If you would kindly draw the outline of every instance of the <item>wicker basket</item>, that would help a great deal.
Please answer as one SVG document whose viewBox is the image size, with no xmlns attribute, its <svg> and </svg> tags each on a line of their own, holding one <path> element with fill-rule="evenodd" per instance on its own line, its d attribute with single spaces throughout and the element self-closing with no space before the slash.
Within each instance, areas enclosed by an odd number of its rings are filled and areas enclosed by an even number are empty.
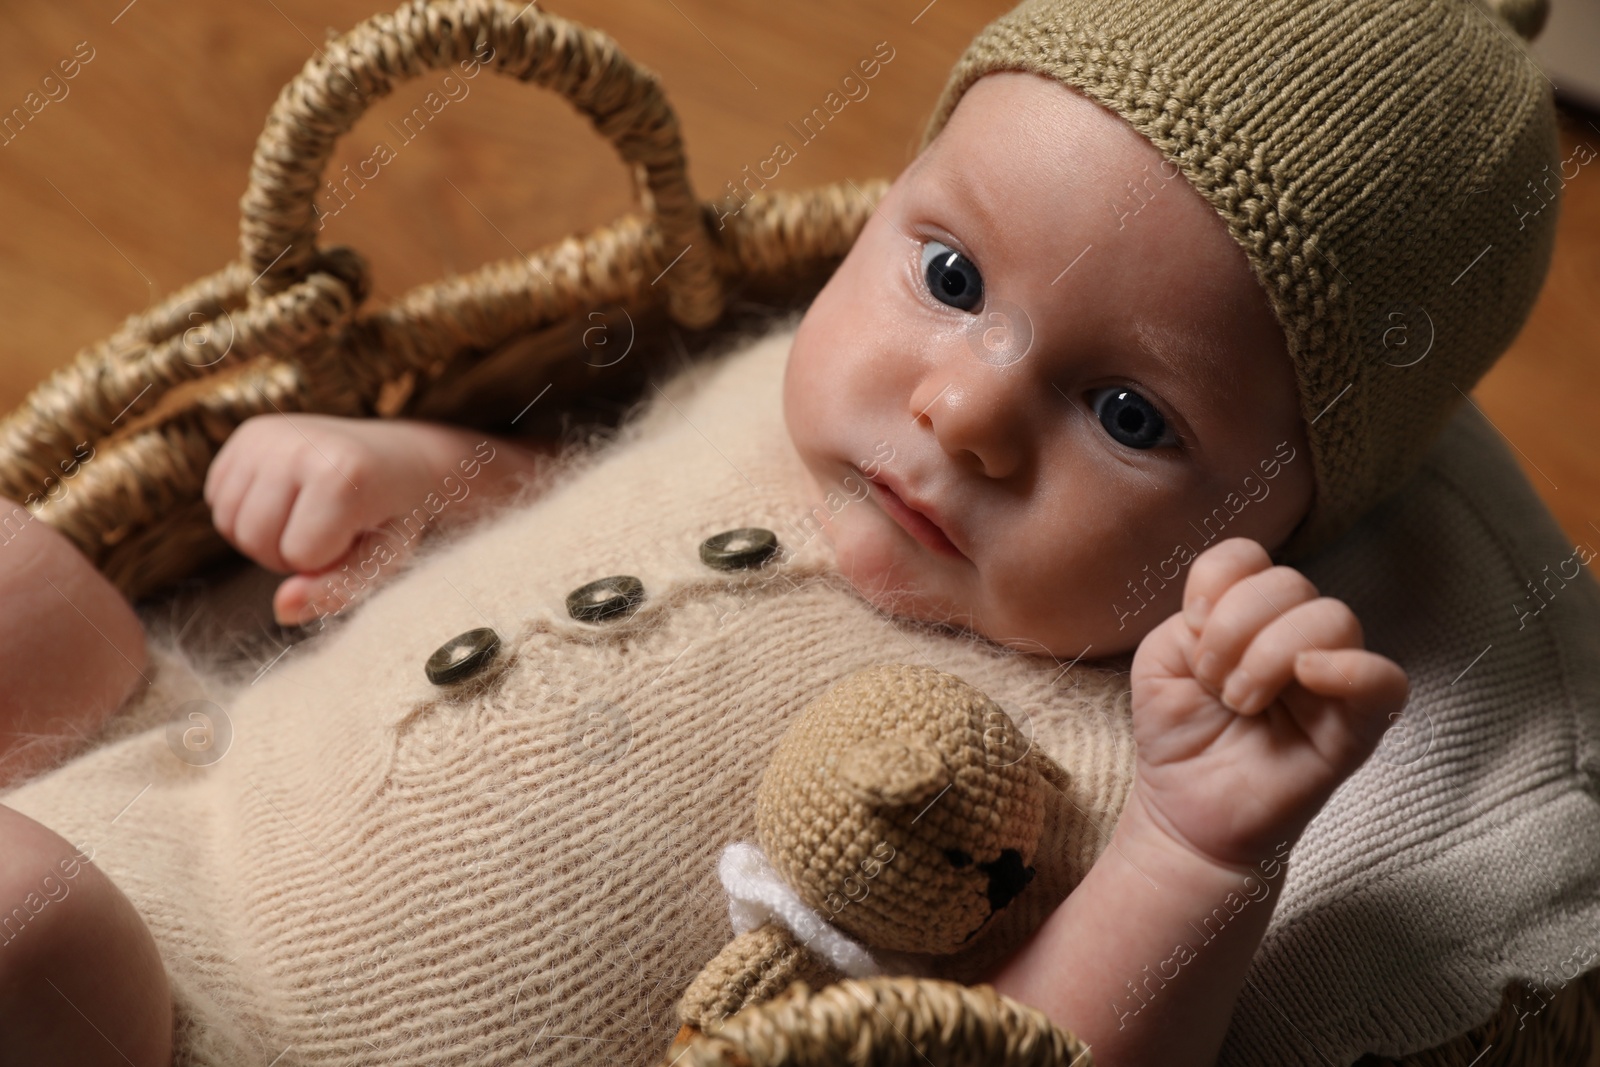
<svg viewBox="0 0 1600 1067">
<path fill-rule="evenodd" d="M 134 317 L 43 383 L 0 426 L 0 491 L 60 530 L 132 600 L 157 593 L 231 551 L 213 528 L 201 494 L 206 468 L 232 429 L 256 413 L 298 411 L 365 417 L 409 416 L 496 426 L 507 422 L 502 383 L 539 374 L 551 379 L 568 410 L 582 410 L 595 392 L 642 384 L 639 377 L 595 375 L 582 341 L 598 309 L 623 312 L 641 335 L 670 320 L 706 342 L 729 323 L 724 308 L 732 291 L 791 301 L 807 299 L 848 250 L 888 183 L 849 182 L 798 193 L 759 193 L 714 231 L 706 224 L 719 214 L 690 189 L 677 121 L 653 75 L 629 61 L 608 37 L 535 8 L 497 0 L 413 0 L 332 40 L 280 93 L 257 143 L 242 208 L 240 258 Z M 353 249 L 316 247 L 313 198 L 337 139 L 394 84 L 482 53 L 485 43 L 493 48 L 490 70 L 559 91 L 614 145 L 632 173 L 639 212 L 536 252 L 414 290 L 387 308 L 366 311 L 367 265 Z M 827 1064 L 1089 1067 L 1089 1050 L 1038 1012 L 982 986 L 882 977 L 811 990 L 799 983 L 773 1001 L 747 1008 L 682 1052 L 683 1067 Z M 1514 986 L 1492 1020 L 1442 1047 L 1397 1061 L 1367 1057 L 1361 1064 L 1421 1067 L 1599 1067 L 1600 970 L 1545 996 Z M 58 464 L 86 445 L 94 452 L 57 494 Z M 651 349 L 641 345 L 630 365 L 635 376 L 652 369 Z"/>
</svg>

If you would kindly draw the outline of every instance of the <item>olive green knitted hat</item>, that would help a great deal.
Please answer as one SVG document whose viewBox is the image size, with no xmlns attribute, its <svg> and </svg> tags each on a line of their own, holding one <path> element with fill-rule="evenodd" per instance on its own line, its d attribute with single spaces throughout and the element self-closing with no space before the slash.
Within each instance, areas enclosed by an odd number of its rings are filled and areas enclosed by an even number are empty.
<svg viewBox="0 0 1600 1067">
<path fill-rule="evenodd" d="M 1223 217 L 1268 296 L 1295 366 L 1315 483 L 1312 509 L 1277 555 L 1298 560 L 1323 547 L 1402 483 L 1466 395 L 1521 329 L 1542 284 L 1552 255 L 1558 210 L 1559 140 L 1551 84 L 1525 48 L 1546 20 L 1543 0 L 1148 0 L 1029 0 L 983 29 L 957 63 L 926 131 L 924 146 L 941 130 L 963 93 L 983 74 L 1026 70 L 1060 80 L 1119 115 L 1156 146 Z"/>
</svg>

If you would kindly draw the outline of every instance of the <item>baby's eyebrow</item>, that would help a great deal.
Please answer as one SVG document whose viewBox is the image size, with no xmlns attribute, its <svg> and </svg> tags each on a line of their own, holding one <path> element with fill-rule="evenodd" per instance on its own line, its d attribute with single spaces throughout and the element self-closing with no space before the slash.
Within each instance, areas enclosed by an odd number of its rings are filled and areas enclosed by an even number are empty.
<svg viewBox="0 0 1600 1067">
<path fill-rule="evenodd" d="M 905 178 L 915 178 L 920 171 L 925 168 L 932 149 L 932 144 L 917 154 L 906 168 L 904 174 Z"/>
<path fill-rule="evenodd" d="M 964 208 L 966 214 L 976 217 L 982 232 L 992 234 L 1001 233 L 997 218 L 991 211 L 968 170 L 951 164 L 938 174 L 932 185 L 939 198 L 947 203 L 953 200 L 958 209 Z M 902 179 L 917 179 L 928 165 L 935 146 L 931 145 L 914 159 L 902 174 Z M 958 238 L 965 237 L 974 245 L 976 240 L 966 235 L 957 234 Z M 976 255 L 978 248 L 969 248 L 970 252 Z"/>
<path fill-rule="evenodd" d="M 971 215 L 977 217 L 982 233 L 995 235 L 1003 233 L 998 217 L 993 213 L 969 171 L 958 167 L 949 168 L 940 186 L 949 194 Z M 976 240 L 969 237 L 969 243 L 976 244 Z M 979 250 L 972 248 L 975 254 Z"/>
<path fill-rule="evenodd" d="M 1210 323 L 1187 329 L 1169 329 L 1141 320 L 1135 327 L 1135 350 L 1143 353 L 1160 366 L 1169 378 L 1180 381 L 1192 380 L 1197 376 L 1204 381 L 1216 381 L 1224 374 L 1223 362 L 1217 348 L 1210 340 L 1212 332 Z"/>
</svg>

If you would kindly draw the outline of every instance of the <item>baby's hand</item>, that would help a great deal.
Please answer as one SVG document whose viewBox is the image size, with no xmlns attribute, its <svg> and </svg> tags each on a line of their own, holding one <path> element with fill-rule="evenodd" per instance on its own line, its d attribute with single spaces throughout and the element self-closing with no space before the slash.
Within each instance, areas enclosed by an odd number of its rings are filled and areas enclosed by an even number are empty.
<svg viewBox="0 0 1600 1067">
<path fill-rule="evenodd" d="M 230 434 L 208 470 L 203 493 L 218 531 L 241 552 L 268 569 L 294 575 L 279 586 L 273 601 L 277 620 L 286 626 L 309 620 L 330 593 L 319 588 L 318 577 L 370 552 L 375 528 L 415 506 L 428 487 L 421 483 L 437 473 L 419 438 L 418 424 L 297 413 L 252 416 Z M 399 558 L 404 548 L 397 544 L 387 557 Z"/>
<path fill-rule="evenodd" d="M 1372 752 L 1391 716 L 1405 704 L 1409 682 L 1398 664 L 1364 649 L 1360 625 L 1346 603 L 1319 595 L 1311 580 L 1288 566 L 1273 566 L 1265 549 L 1252 539 L 1236 538 L 1218 543 L 1195 559 L 1186 580 L 1183 611 L 1165 620 L 1140 643 L 1132 667 L 1133 727 L 1137 752 L 1135 788 L 1153 819 L 1179 843 L 1211 861 L 1237 867 L 1252 867 L 1285 841 L 1294 841 L 1335 790 Z"/>
</svg>

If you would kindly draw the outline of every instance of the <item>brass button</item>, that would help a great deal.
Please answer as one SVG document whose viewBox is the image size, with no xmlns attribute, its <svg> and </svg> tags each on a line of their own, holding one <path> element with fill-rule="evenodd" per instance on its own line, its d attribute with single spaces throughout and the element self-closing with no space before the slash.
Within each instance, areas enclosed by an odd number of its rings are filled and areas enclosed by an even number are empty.
<svg viewBox="0 0 1600 1067">
<path fill-rule="evenodd" d="M 723 532 L 709 538 L 700 545 L 700 557 L 707 566 L 722 570 L 748 569 L 762 566 L 776 551 L 779 543 L 773 531 L 760 528 L 741 528 Z"/>
<path fill-rule="evenodd" d="M 569 614 L 577 621 L 596 622 L 632 612 L 645 598 L 644 586 L 638 578 L 626 574 L 603 578 L 585 585 L 569 594 L 566 601 Z"/>
<path fill-rule="evenodd" d="M 430 682 L 437 685 L 448 685 L 477 673 L 491 661 L 500 645 L 500 640 L 496 632 L 489 628 L 479 628 L 464 632 L 442 645 L 430 656 L 425 665 L 425 672 Z"/>
</svg>

